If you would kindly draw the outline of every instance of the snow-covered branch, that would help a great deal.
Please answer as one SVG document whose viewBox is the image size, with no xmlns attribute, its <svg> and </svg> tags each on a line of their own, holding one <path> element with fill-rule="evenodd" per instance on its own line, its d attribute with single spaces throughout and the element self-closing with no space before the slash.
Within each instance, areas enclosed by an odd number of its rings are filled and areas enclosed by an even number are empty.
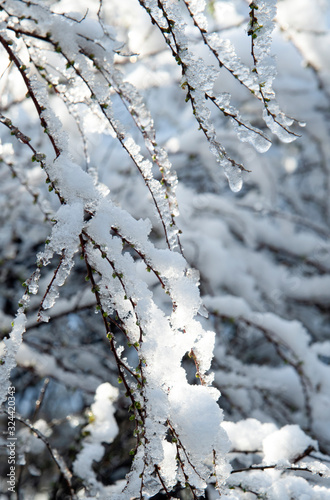
<svg viewBox="0 0 330 500">
<path fill-rule="evenodd" d="M 0 316 L 3 340 L 0 345 L 0 400 L 10 418 L 8 390 L 14 387 L 19 420 L 28 429 L 17 433 L 17 455 L 24 468 L 16 482 L 28 494 L 31 474 L 41 478 L 33 482 L 44 489 L 43 468 L 31 445 L 32 433 L 44 443 L 55 464 L 47 465 L 73 498 L 143 499 L 186 494 L 197 500 L 208 493 L 232 500 L 254 497 L 280 500 L 300 494 L 316 500 L 328 496 L 330 437 L 328 422 L 330 400 L 328 307 L 330 303 L 329 214 L 329 180 L 326 111 L 318 120 L 319 95 L 328 102 L 328 77 L 324 54 L 318 67 L 287 23 L 283 4 L 296 4 L 295 0 L 283 0 L 276 19 L 276 0 L 222 2 L 195 0 L 105 0 L 85 2 L 3 0 L 0 9 L 0 155 L 1 285 Z M 295 107 L 285 91 L 291 75 L 279 50 L 277 71 L 272 53 L 283 42 L 289 55 L 292 42 L 312 65 L 316 98 L 298 100 L 300 78 L 307 89 L 304 70 L 293 65 Z M 295 130 L 298 121 L 286 117 L 290 114 L 310 118 L 312 125 L 302 139 Z M 47 392 L 41 381 L 47 376 Z"/>
</svg>

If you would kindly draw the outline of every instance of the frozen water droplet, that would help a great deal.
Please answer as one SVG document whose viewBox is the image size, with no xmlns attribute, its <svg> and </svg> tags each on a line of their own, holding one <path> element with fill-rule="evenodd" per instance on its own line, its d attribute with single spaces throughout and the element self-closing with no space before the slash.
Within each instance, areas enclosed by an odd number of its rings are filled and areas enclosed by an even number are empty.
<svg viewBox="0 0 330 500">
<path fill-rule="evenodd" d="M 198 311 L 198 314 L 204 317 L 204 318 L 208 318 L 209 315 L 207 310 L 205 306 L 203 305 L 201 305 Z"/>
<path fill-rule="evenodd" d="M 230 188 L 233 192 L 239 192 L 243 186 L 242 173 L 239 167 L 229 164 L 224 166 L 224 171 L 226 176 L 228 180 Z"/>
<path fill-rule="evenodd" d="M 262 134 L 260 130 L 251 126 L 249 122 L 245 122 L 249 129 L 238 125 L 234 121 L 234 127 L 240 140 L 244 142 L 250 143 L 258 152 L 263 153 L 267 151 L 270 147 L 272 143 L 264 136 Z"/>
<path fill-rule="evenodd" d="M 59 295 L 59 293 L 56 287 L 51 287 L 51 288 L 45 297 L 42 304 L 43 305 L 43 309 L 48 309 L 52 307 L 55 303 L 55 302 Z"/>
<path fill-rule="evenodd" d="M 293 123 L 288 120 L 285 120 L 286 117 L 280 112 L 276 114 L 278 107 L 274 105 L 275 112 L 272 111 L 273 113 L 279 121 L 277 122 L 274 121 L 273 117 L 268 114 L 266 108 L 263 112 L 263 118 L 268 127 L 281 141 L 285 143 L 289 143 L 295 140 L 296 136 L 288 131 L 287 128 L 289 126 Z"/>
<path fill-rule="evenodd" d="M 40 271 L 38 268 L 32 275 L 26 282 L 26 283 L 28 286 L 29 293 L 34 294 L 34 295 L 37 294 L 39 286 Z"/>
<path fill-rule="evenodd" d="M 42 311 L 40 311 L 40 313 L 38 315 L 37 321 L 40 322 L 49 322 L 50 318 L 48 315 L 47 315 Z"/>
</svg>

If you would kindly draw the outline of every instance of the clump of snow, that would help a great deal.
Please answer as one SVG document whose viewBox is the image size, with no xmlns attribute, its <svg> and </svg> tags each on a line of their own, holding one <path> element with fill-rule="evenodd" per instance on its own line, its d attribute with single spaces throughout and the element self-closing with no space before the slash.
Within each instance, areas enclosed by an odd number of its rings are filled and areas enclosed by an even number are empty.
<svg viewBox="0 0 330 500">
<path fill-rule="evenodd" d="M 107 443 L 111 443 L 115 438 L 118 433 L 118 426 L 114 416 L 115 410 L 113 404 L 118 396 L 118 389 L 112 386 L 108 383 L 103 383 L 97 389 L 95 395 L 95 401 L 91 407 L 91 423 L 86 426 L 84 430 L 88 433 L 87 437 L 83 440 L 83 447 L 77 456 L 73 466 L 75 473 L 80 477 L 86 481 L 92 486 L 97 487 L 98 483 L 95 473 L 92 468 L 93 461 L 100 461 L 104 453 L 103 442 Z"/>
<path fill-rule="evenodd" d="M 215 444 L 217 434 L 215 430 L 219 428 L 222 418 L 221 410 L 205 388 L 201 386 L 186 386 L 183 392 L 180 387 L 175 387 L 171 390 L 169 399 L 171 407 L 171 419 L 179 436 L 187 448 L 193 453 L 201 457 L 211 452 Z"/>
<path fill-rule="evenodd" d="M 83 222 L 83 206 L 81 202 L 76 202 L 71 204 L 61 206 L 55 216 L 56 224 L 53 228 L 52 233 L 51 240 L 48 244 L 53 251 L 59 254 L 65 249 L 66 252 L 71 255 L 77 250 L 77 243 L 82 230 Z"/>
<path fill-rule="evenodd" d="M 26 324 L 26 317 L 24 313 L 19 313 L 13 322 L 13 326 L 9 338 L 4 338 L 3 343 L 5 347 L 4 354 L 1 359 L 0 368 L 0 405 L 5 401 L 8 395 L 7 391 L 10 385 L 9 380 L 11 371 L 16 365 L 16 355 L 22 342 Z"/>
<path fill-rule="evenodd" d="M 80 166 L 72 161 L 67 154 L 63 153 L 49 166 L 49 171 L 57 185 L 61 194 L 65 200 L 74 205 L 76 203 L 83 203 L 88 205 L 93 200 L 98 200 L 99 197 L 97 189 L 94 187 L 93 180 L 90 175 L 83 171 Z"/>
<path fill-rule="evenodd" d="M 315 450 L 318 450 L 318 443 L 304 433 L 298 425 L 287 425 L 267 436 L 263 441 L 264 461 L 267 464 L 291 462 L 300 455 L 304 453 L 307 448 L 311 447 Z"/>
<path fill-rule="evenodd" d="M 272 423 L 263 423 L 253 418 L 249 418 L 238 422 L 225 421 L 221 424 L 227 433 L 230 441 L 232 449 L 242 451 L 260 451 L 262 448 L 264 439 L 273 434 L 277 430 L 277 426 Z"/>
</svg>

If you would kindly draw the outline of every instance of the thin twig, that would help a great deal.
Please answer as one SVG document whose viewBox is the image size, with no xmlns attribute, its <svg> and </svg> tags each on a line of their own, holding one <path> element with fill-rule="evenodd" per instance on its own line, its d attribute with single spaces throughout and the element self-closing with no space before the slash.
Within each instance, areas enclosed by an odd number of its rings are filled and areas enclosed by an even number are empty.
<svg viewBox="0 0 330 500">
<path fill-rule="evenodd" d="M 63 458 L 59 453 L 56 448 L 52 447 L 47 438 L 35 427 L 31 424 L 29 420 L 24 418 L 16 413 L 14 418 L 30 429 L 33 434 L 38 438 L 43 441 L 47 448 L 53 460 L 66 481 L 68 488 L 70 492 L 70 497 L 73 499 L 75 496 L 71 481 L 72 474 L 65 462 Z M 5 408 L 1 409 L 8 415 L 10 414 Z"/>
</svg>

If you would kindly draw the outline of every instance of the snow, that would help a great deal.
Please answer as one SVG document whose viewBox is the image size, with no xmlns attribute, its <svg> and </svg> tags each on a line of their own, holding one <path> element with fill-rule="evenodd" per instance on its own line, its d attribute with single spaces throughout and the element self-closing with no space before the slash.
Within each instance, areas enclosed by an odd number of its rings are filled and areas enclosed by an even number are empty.
<svg viewBox="0 0 330 500">
<path fill-rule="evenodd" d="M 275 431 L 278 431 L 274 423 L 266 423 L 262 424 L 260 421 L 250 418 L 235 423 L 229 421 L 225 421 L 221 424 L 227 433 L 231 443 L 231 448 L 234 450 L 247 451 L 245 452 L 259 451 L 262 449 L 264 440 L 269 436 L 273 435 Z"/>
<path fill-rule="evenodd" d="M 174 443 L 170 443 L 166 441 L 163 441 L 163 448 L 164 456 L 163 460 L 162 460 L 159 465 L 167 479 L 167 483 L 169 488 L 173 488 L 175 486 L 177 479 L 177 467 L 175 458 L 177 453 L 176 447 Z"/>
<path fill-rule="evenodd" d="M 83 204 L 76 202 L 69 205 L 65 205 L 61 206 L 55 216 L 56 224 L 53 229 L 50 243 L 49 244 L 51 249 L 55 252 L 60 254 L 63 249 L 67 249 L 69 255 L 76 251 L 76 247 L 79 235 L 80 235 L 83 223 Z"/>
<path fill-rule="evenodd" d="M 308 436 L 296 425 L 287 425 L 267 436 L 263 441 L 264 462 L 267 464 L 282 463 L 288 462 L 290 463 L 294 461 L 294 459 L 303 454 L 308 447 L 312 447 L 316 452 L 318 448 L 317 442 Z"/>
<path fill-rule="evenodd" d="M 98 199 L 98 194 L 88 174 L 82 171 L 81 167 L 73 162 L 64 154 L 62 154 L 55 160 L 50 168 L 50 172 L 54 175 L 54 178 L 58 184 L 63 197 L 78 209 L 78 203 L 89 204 L 94 198 Z"/>
<path fill-rule="evenodd" d="M 118 433 L 118 426 L 114 417 L 114 409 L 113 404 L 118 396 L 118 390 L 108 383 L 103 383 L 97 387 L 95 394 L 95 401 L 91 407 L 92 417 L 92 422 L 84 428 L 88 435 L 84 440 L 82 449 L 77 456 L 73 465 L 74 470 L 78 476 L 85 480 L 92 486 L 97 485 L 96 475 L 92 468 L 93 461 L 100 461 L 104 453 L 103 442 L 107 443 L 111 443 L 115 438 Z"/>
<path fill-rule="evenodd" d="M 3 333 L 8 333 L 8 317 L 16 307 L 19 279 L 26 285 L 9 338 L 1 341 L 1 400 L 5 400 L 10 377 L 22 388 L 31 371 L 38 380 L 52 376 L 62 385 L 78 390 L 90 411 L 90 423 L 81 416 L 75 434 L 65 434 L 63 440 L 74 444 L 76 456 L 73 468 L 83 485 L 78 497 L 124 500 L 138 496 L 151 497 L 165 489 L 184 488 L 187 482 L 200 497 L 208 485 L 210 499 L 219 487 L 223 498 L 242 500 L 258 496 L 276 500 L 329 498 L 328 470 L 330 393 L 329 338 L 329 204 L 328 89 L 329 6 L 322 0 L 313 3 L 284 0 L 278 3 L 272 0 L 205 2 L 201 0 L 170 1 L 56 2 L 3 0 L 1 35 L 12 41 L 6 25 L 33 30 L 36 36 L 17 39 L 11 47 L 24 61 L 34 98 L 41 104 L 40 121 L 18 73 L 2 48 L 0 54 L 0 88 L 5 112 L 15 126 L 32 136 L 30 146 L 1 118 L 0 178 L 1 266 Z M 110 469 L 106 487 L 98 474 L 108 464 L 103 458 L 106 443 L 111 444 L 125 425 L 120 412 L 128 407 L 135 423 L 132 467 Z M 118 378 L 117 368 L 128 403 L 113 385 Z M 290 133 L 306 122 L 303 138 Z M 40 420 L 36 424 L 48 434 L 51 425 Z M 255 20 L 245 27 L 252 9 Z M 50 29 L 50 41 L 40 41 Z M 25 394 L 26 408 L 34 406 Z"/>
<path fill-rule="evenodd" d="M 8 389 L 10 385 L 9 379 L 11 374 L 12 369 L 16 366 L 16 355 L 22 342 L 23 338 L 23 333 L 25 332 L 26 318 L 25 314 L 19 313 L 14 320 L 10 334 L 9 338 L 4 338 L 3 342 L 5 349 L 1 359 L 0 382 L 0 402 L 1 404 L 7 399 L 8 395 Z"/>
<path fill-rule="evenodd" d="M 192 454 L 196 454 L 198 456 L 202 456 L 211 452 L 214 445 L 214 441 L 216 437 L 216 431 L 219 427 L 221 422 L 221 414 L 218 407 L 213 398 L 211 398 L 203 386 L 187 386 L 183 392 L 179 386 L 172 389 L 170 395 L 171 415 L 171 419 L 177 432 L 185 446 L 190 449 Z M 205 425 L 205 417 L 207 417 L 209 427 Z M 214 434 L 209 432 L 210 427 L 215 430 Z"/>
</svg>

